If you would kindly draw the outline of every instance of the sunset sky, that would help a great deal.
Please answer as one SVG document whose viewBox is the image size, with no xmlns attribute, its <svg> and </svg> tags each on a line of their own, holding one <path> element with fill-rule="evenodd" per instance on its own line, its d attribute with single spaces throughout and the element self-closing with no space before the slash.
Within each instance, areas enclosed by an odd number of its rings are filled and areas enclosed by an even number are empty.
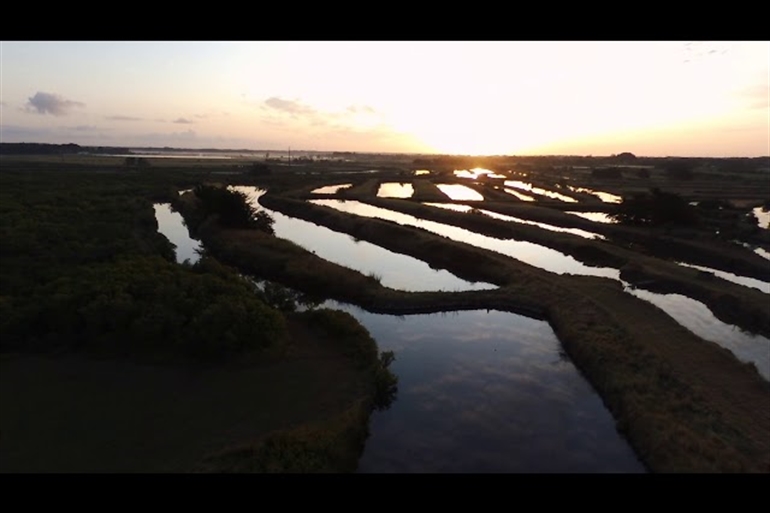
<svg viewBox="0 0 770 513">
<path fill-rule="evenodd" d="M 770 42 L 629 42 L 401 42 L 4 42 L 0 43 L 1 104 L 0 135 L 2 142 L 76 143 L 81 145 L 296 150 L 522 155 L 533 154 L 606 155 L 627 151 L 646 156 L 770 156 Z"/>
</svg>

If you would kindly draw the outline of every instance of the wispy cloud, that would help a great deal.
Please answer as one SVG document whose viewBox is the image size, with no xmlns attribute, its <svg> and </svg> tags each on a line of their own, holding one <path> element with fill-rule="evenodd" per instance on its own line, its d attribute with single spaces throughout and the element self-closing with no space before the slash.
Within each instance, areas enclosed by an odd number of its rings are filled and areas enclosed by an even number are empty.
<svg viewBox="0 0 770 513">
<path fill-rule="evenodd" d="M 62 116 L 68 114 L 73 107 L 85 107 L 85 103 L 66 99 L 59 95 L 45 92 L 37 92 L 34 96 L 29 98 L 25 108 L 26 112 L 35 112 L 39 114 L 50 114 L 56 116 Z"/>
<path fill-rule="evenodd" d="M 180 124 L 192 124 L 195 122 L 191 120 L 186 118 L 180 117 L 173 121 L 173 123 Z"/>
<path fill-rule="evenodd" d="M 722 43 L 716 43 L 693 41 L 684 44 L 684 55 L 683 62 L 687 63 L 699 61 L 710 56 L 717 56 L 726 54 L 729 48 Z"/>
<path fill-rule="evenodd" d="M 141 118 L 129 116 L 121 115 L 113 115 L 111 116 L 105 116 L 105 119 L 112 121 L 142 121 L 143 119 Z"/>
<path fill-rule="evenodd" d="M 347 108 L 348 112 L 356 114 L 356 113 L 373 114 L 376 112 L 372 107 L 366 105 L 360 106 L 356 105 L 352 105 Z"/>
<path fill-rule="evenodd" d="M 272 97 L 264 101 L 264 104 L 273 109 L 287 113 L 296 118 L 299 115 L 312 115 L 316 113 L 315 109 L 298 101 L 290 100 L 286 100 L 276 97 Z"/>
<path fill-rule="evenodd" d="M 395 146 L 394 141 L 414 146 L 403 134 L 397 133 L 385 121 L 383 115 L 369 105 L 351 105 L 335 111 L 323 110 L 297 99 L 289 100 L 274 96 L 258 104 L 263 113 L 260 117 L 260 123 L 265 127 L 269 127 L 273 134 L 282 134 L 283 140 L 290 139 L 302 132 L 306 138 L 308 146 L 330 148 L 342 148 L 347 146 L 358 149 L 372 144 L 390 148 Z"/>
</svg>

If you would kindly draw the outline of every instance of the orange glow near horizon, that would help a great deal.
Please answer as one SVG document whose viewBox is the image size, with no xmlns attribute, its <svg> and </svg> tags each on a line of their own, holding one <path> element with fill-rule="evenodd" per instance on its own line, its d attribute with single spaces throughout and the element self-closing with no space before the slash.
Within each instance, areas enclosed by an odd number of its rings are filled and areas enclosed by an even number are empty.
<svg viewBox="0 0 770 513">
<path fill-rule="evenodd" d="M 299 150 L 450 154 L 457 155 L 608 155 L 628 151 L 640 156 L 770 156 L 770 41 L 716 42 L 487 41 L 231 42 L 192 42 L 0 42 L 2 74 L 2 137 L 5 142 L 73 143 L 90 146 L 158 147 L 281 150 L 289 147 Z"/>
</svg>

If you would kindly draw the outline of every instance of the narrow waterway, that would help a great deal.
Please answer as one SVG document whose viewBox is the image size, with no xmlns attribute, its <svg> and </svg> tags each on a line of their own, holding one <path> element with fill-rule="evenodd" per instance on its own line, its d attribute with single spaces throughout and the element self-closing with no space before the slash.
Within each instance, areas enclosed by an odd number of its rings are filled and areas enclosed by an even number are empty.
<svg viewBox="0 0 770 513">
<path fill-rule="evenodd" d="M 158 231 L 166 237 L 175 247 L 177 262 L 181 263 L 187 260 L 193 265 L 201 256 L 197 253 L 202 247 L 200 242 L 190 237 L 189 232 L 180 213 L 173 211 L 168 203 L 153 204 L 156 219 L 158 223 Z"/>
<path fill-rule="evenodd" d="M 690 264 L 682 262 L 677 262 L 679 265 L 704 271 L 731 282 L 748 287 L 757 289 L 765 293 L 770 294 L 770 283 L 757 279 L 749 277 L 737 275 L 733 273 L 698 265 Z"/>
<path fill-rule="evenodd" d="M 266 191 L 254 187 L 234 186 L 232 189 L 246 194 L 252 206 L 269 214 L 274 220 L 273 228 L 276 236 L 293 242 L 327 260 L 365 274 L 379 277 L 382 285 L 395 289 L 409 291 L 456 291 L 489 289 L 496 288 L 494 284 L 466 281 L 445 270 L 432 268 L 425 262 L 407 255 L 393 252 L 376 245 L 310 222 L 288 216 L 266 208 L 259 204 L 258 199 Z"/>
<path fill-rule="evenodd" d="M 607 239 L 603 235 L 575 228 L 567 228 L 529 220 L 499 213 L 494 211 L 473 207 L 465 204 L 447 203 L 423 203 L 428 206 L 447 209 L 465 213 L 475 211 L 487 216 L 504 221 L 526 224 L 539 227 L 547 230 L 568 233 L 589 239 Z"/>
<path fill-rule="evenodd" d="M 628 282 L 623 282 L 624 290 L 659 307 L 681 325 L 702 338 L 713 342 L 731 351 L 739 361 L 753 363 L 757 367 L 759 374 L 770 381 L 770 339 L 760 335 L 746 332 L 735 326 L 723 322 L 714 316 L 707 306 L 700 302 L 679 294 L 660 294 L 633 287 Z"/>
<path fill-rule="evenodd" d="M 345 212 L 363 216 L 390 220 L 403 225 L 414 226 L 451 239 L 502 254 L 542 269 L 559 274 L 573 274 L 599 276 L 619 279 L 619 270 L 611 268 L 587 266 L 570 256 L 538 244 L 510 239 L 499 239 L 479 234 L 462 228 L 423 219 L 356 201 L 326 200 L 310 200 L 314 204 L 330 207 Z"/>
<path fill-rule="evenodd" d="M 394 351 L 396 357 L 390 368 L 399 378 L 397 399 L 387 411 L 372 413 L 371 433 L 359 464 L 361 473 L 492 472 L 587 472 L 634 473 L 646 471 L 627 442 L 616 430 L 614 420 L 596 393 L 560 349 L 560 344 L 548 323 L 509 313 L 483 310 L 400 317 L 370 313 L 351 306 L 328 301 L 327 306 L 348 311 L 362 323 L 376 340 L 380 349 Z"/>
<path fill-rule="evenodd" d="M 731 351 L 741 360 L 753 362 L 761 369 L 767 369 L 770 373 L 770 340 L 762 336 L 744 332 L 737 327 L 720 321 L 702 302 L 678 294 L 670 295 L 660 294 L 638 289 L 632 289 L 619 279 L 619 270 L 610 268 L 591 268 L 567 256 L 536 244 L 531 254 L 523 251 L 513 244 L 507 247 L 506 242 L 518 243 L 520 241 L 502 241 L 462 229 L 436 223 L 354 201 L 320 200 L 313 200 L 312 203 L 329 206 L 354 214 L 383 218 L 406 224 L 424 228 L 435 233 L 482 248 L 503 253 L 546 270 L 551 270 L 562 264 L 562 272 L 574 274 L 588 274 L 595 269 L 610 271 L 595 275 L 616 279 L 626 285 L 626 291 L 659 307 L 680 324 L 702 338 L 712 341 Z M 570 259 L 580 266 L 556 258 L 549 251 Z M 550 250 L 541 253 L 543 249 Z M 762 375 L 768 375 L 761 370 Z"/>
</svg>

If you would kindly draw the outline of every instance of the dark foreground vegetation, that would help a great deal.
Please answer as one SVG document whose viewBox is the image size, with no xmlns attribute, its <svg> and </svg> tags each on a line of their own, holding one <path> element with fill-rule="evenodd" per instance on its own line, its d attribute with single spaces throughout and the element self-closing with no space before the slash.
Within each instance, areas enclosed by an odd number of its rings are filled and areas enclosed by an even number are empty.
<svg viewBox="0 0 770 513">
<path fill-rule="evenodd" d="M 173 246 L 157 231 L 152 202 L 172 200 L 178 188 L 199 184 L 205 175 L 199 171 L 126 172 L 122 169 L 84 166 L 58 167 L 4 160 L 0 177 L 0 350 L 2 354 L 2 471 L 142 471 L 229 470 L 234 464 L 230 451 L 248 446 L 261 459 L 237 458 L 239 469 L 282 471 L 353 471 L 366 437 L 370 410 L 387 406 L 395 394 L 395 377 L 386 369 L 394 355 L 379 355 L 374 341 L 351 316 L 330 310 L 292 314 L 285 298 L 256 290 L 252 281 L 206 254 L 194 265 L 176 264 Z M 205 424 L 211 431 L 182 436 L 189 444 L 176 450 L 147 451 L 148 441 L 128 432 L 130 427 L 110 418 L 151 418 L 153 409 L 175 411 L 176 401 L 164 405 L 164 388 L 143 397 L 142 370 L 152 368 L 168 389 L 180 386 L 167 376 L 192 373 L 204 381 L 232 365 L 242 370 L 242 382 L 233 377 L 230 393 L 220 403 L 165 416 L 165 423 L 144 435 L 162 438 L 164 430 L 186 431 L 188 422 Z M 250 212 L 237 195 L 222 195 L 219 190 L 199 188 L 206 206 L 205 217 L 246 229 L 270 231 L 270 219 Z M 241 437 L 218 439 L 215 435 L 243 416 L 227 413 L 245 407 L 258 411 L 265 406 L 274 409 L 270 422 L 255 417 Z M 90 408 L 130 385 L 144 401 L 126 400 L 124 409 L 110 403 L 101 413 Z M 96 379 L 100 367 L 120 365 L 123 372 Z M 123 442 L 105 447 L 94 429 Z M 69 392 L 52 411 L 45 411 L 55 396 Z M 25 375 L 50 372 L 32 384 Z M 289 406 L 275 406 L 273 397 L 283 398 Z M 322 412 L 309 406 L 318 401 L 326 406 Z M 49 416 L 66 407 L 52 424 Z M 77 378 L 69 371 L 87 367 Z M 68 438 L 64 433 L 78 429 L 78 435 Z M 343 383 L 323 388 L 338 377 Z M 222 419 L 216 427 L 205 418 Z M 260 378 L 277 372 L 286 377 Z M 246 384 L 248 399 L 238 387 Z M 334 451 L 326 450 L 331 435 Z M 229 386 L 217 379 L 222 392 Z M 290 387 L 285 393 L 273 387 Z"/>
</svg>

